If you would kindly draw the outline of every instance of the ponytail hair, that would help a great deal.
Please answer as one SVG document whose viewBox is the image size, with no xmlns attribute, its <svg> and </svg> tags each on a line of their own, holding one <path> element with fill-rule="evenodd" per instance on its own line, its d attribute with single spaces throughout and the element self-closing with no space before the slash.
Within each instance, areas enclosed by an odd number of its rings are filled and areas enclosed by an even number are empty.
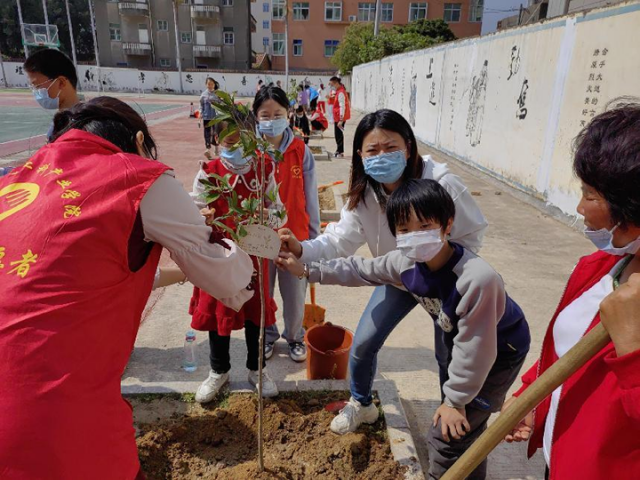
<svg viewBox="0 0 640 480">
<path fill-rule="evenodd" d="M 157 147 L 143 118 L 129 105 L 113 97 L 103 96 L 92 99 L 87 102 L 78 104 L 70 109 L 61 111 L 54 116 L 53 122 L 52 143 L 71 129 L 83 130 L 96 135 L 112 143 L 126 153 L 138 154 L 136 135 L 140 130 L 144 136 L 143 148 L 151 158 L 157 159 Z"/>
</svg>

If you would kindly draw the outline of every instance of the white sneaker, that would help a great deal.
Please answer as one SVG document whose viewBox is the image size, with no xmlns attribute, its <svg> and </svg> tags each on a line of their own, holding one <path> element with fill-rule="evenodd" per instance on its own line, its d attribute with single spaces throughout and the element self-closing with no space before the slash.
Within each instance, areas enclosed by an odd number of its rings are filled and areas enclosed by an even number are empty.
<svg viewBox="0 0 640 480">
<path fill-rule="evenodd" d="M 352 397 L 347 404 L 332 421 L 330 427 L 332 432 L 342 435 L 348 433 L 353 432 L 363 423 L 371 424 L 377 421 L 379 414 L 377 407 L 373 403 L 367 406 L 363 406 Z"/>
<path fill-rule="evenodd" d="M 289 354 L 291 359 L 295 362 L 304 362 L 307 358 L 307 349 L 305 344 L 301 342 L 293 342 L 289 344 Z"/>
<path fill-rule="evenodd" d="M 279 393 L 278 389 L 275 383 L 269 376 L 265 368 L 263 368 L 262 375 L 263 382 L 262 383 L 262 396 L 265 398 L 274 397 L 278 395 Z M 259 371 L 249 371 L 248 380 L 251 385 L 255 387 L 257 392 L 258 385 Z"/>
<path fill-rule="evenodd" d="M 209 376 L 199 387 L 196 393 L 195 398 L 196 402 L 203 404 L 212 401 L 224 385 L 228 383 L 229 379 L 229 374 L 227 373 L 219 374 L 211 370 Z"/>
</svg>

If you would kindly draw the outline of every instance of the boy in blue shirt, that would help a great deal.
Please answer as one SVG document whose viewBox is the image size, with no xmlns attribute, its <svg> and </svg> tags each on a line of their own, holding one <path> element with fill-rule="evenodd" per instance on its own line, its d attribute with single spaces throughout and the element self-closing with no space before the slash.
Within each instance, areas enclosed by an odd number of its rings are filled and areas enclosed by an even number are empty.
<svg viewBox="0 0 640 480">
<path fill-rule="evenodd" d="M 439 368 L 442 403 L 435 413 L 428 437 L 429 478 L 440 478 L 484 431 L 491 413 L 500 411 L 507 392 L 517 377 L 530 346 L 529 328 L 522 310 L 506 293 L 502 279 L 487 262 L 463 247 L 447 240 L 455 214 L 455 204 L 444 188 L 434 180 L 409 180 L 398 188 L 389 199 L 386 211 L 390 229 L 396 238 L 398 249 L 382 257 L 367 259 L 355 256 L 307 265 L 302 265 L 295 256 L 287 252 L 280 253 L 279 266 L 312 282 L 350 286 L 369 286 L 392 285 L 409 290 L 435 321 L 435 350 Z M 364 407 L 352 398 L 344 409 L 332 422 L 331 429 L 338 434 L 353 431 L 360 423 L 373 423 L 377 418 L 376 406 Z M 486 476 L 486 460 L 467 478 L 483 480 Z M 358 352 L 351 351 L 351 361 L 357 361 Z"/>
</svg>

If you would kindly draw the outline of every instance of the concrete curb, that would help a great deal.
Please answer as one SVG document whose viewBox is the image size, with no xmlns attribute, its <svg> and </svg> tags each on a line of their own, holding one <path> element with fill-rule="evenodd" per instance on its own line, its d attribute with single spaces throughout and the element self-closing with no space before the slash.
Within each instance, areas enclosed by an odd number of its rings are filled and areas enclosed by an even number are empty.
<svg viewBox="0 0 640 480">
<path fill-rule="evenodd" d="M 339 185 L 332 187 L 336 207 L 335 210 L 327 210 L 321 211 L 321 222 L 336 222 L 340 220 L 341 215 L 341 211 L 344 205 L 343 199 L 342 195 L 345 193 L 342 185 Z"/>
<path fill-rule="evenodd" d="M 417 457 L 417 452 L 405 412 L 402 406 L 395 383 L 390 380 L 375 380 L 372 391 L 377 392 L 384 413 L 388 436 L 393 457 L 400 464 L 408 468 L 404 477 L 408 480 L 424 480 L 425 477 Z M 147 383 L 143 385 L 123 385 L 121 389 L 122 395 L 130 395 L 156 393 L 191 393 L 196 391 L 201 382 L 183 382 Z M 349 382 L 345 380 L 299 380 L 297 381 L 275 381 L 280 392 L 331 390 L 342 391 L 349 391 Z M 229 384 L 230 391 L 234 393 L 254 392 L 248 381 L 234 381 Z"/>
</svg>

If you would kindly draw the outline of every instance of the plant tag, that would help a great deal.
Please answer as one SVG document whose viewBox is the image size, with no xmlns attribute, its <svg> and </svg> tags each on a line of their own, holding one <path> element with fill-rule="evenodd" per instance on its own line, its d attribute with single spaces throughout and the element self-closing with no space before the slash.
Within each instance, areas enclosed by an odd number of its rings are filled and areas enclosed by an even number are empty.
<svg viewBox="0 0 640 480">
<path fill-rule="evenodd" d="M 281 242 L 277 233 L 272 229 L 263 225 L 250 225 L 245 227 L 247 234 L 239 240 L 238 244 L 242 250 L 251 255 L 272 260 L 277 259 L 281 246 Z"/>
</svg>

